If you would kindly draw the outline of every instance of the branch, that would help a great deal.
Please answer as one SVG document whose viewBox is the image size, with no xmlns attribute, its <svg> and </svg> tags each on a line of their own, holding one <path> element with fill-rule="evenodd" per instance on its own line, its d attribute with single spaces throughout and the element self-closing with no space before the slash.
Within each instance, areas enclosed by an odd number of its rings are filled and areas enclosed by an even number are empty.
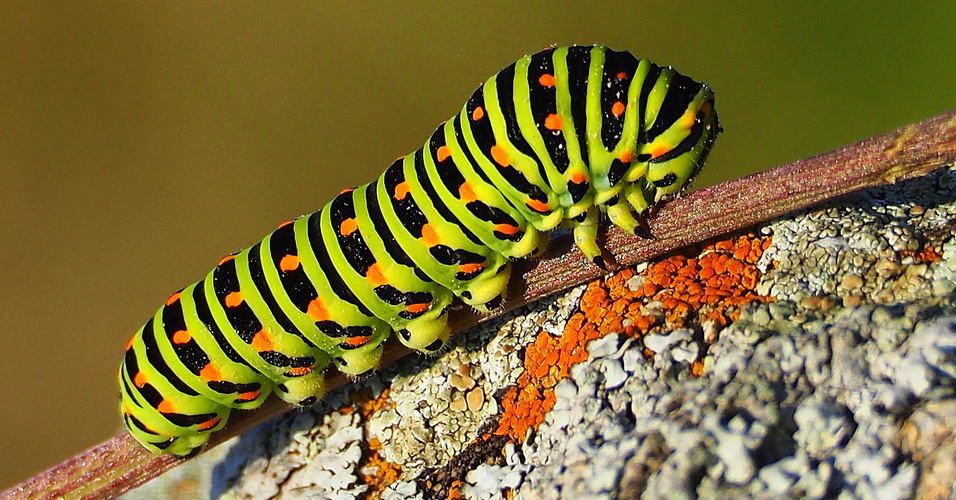
<svg viewBox="0 0 956 500">
<path fill-rule="evenodd" d="M 737 230 L 859 190 L 917 177 L 956 161 L 956 110 L 830 152 L 689 194 L 667 204 L 650 223 L 656 238 L 650 240 L 636 239 L 613 228 L 608 231 L 606 248 L 615 256 L 618 266 L 631 265 L 688 245 Z M 112 499 L 179 464 L 182 460 L 168 455 L 153 456 L 124 432 L 98 446 L 76 456 L 0 494 L 0 499 Z M 572 251 L 569 238 L 556 241 L 550 255 L 540 261 L 516 263 L 515 274 L 524 274 L 524 279 L 513 279 L 507 312 L 539 298 L 599 277 L 606 273 L 590 264 L 579 252 Z M 236 414 L 226 429 L 213 435 L 211 447 L 273 416 L 290 409 L 275 397 L 258 410 Z M 491 318 L 459 310 L 451 317 L 453 330 L 458 332 Z M 387 348 L 384 363 L 389 363 L 410 352 L 396 343 Z M 346 384 L 347 380 L 339 372 L 329 372 L 327 379 L 330 388 Z"/>
</svg>

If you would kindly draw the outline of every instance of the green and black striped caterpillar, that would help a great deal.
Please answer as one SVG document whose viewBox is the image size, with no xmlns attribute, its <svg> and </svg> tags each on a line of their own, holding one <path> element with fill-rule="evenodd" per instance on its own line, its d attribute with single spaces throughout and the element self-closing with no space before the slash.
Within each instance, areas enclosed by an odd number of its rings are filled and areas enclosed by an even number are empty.
<svg viewBox="0 0 956 500">
<path fill-rule="evenodd" d="M 339 194 L 321 210 L 286 223 L 252 247 L 223 259 L 204 279 L 173 294 L 128 343 L 119 375 L 122 397 L 121 410 L 130 433 L 150 450 L 190 456 L 204 445 L 212 432 L 225 426 L 232 408 L 250 409 L 259 406 L 271 391 L 294 405 L 310 405 L 324 394 L 324 371 L 331 363 L 347 374 L 360 375 L 378 367 L 384 341 L 394 330 L 406 346 L 429 353 L 441 350 L 450 336 L 446 312 L 456 299 L 485 312 L 502 306 L 512 259 L 540 254 L 547 244 L 547 232 L 562 223 L 572 227 L 577 247 L 596 264 L 603 265 L 596 237 L 601 213 L 625 231 L 644 235 L 649 208 L 682 190 L 699 171 L 720 130 L 711 89 L 669 68 L 600 46 L 553 47 L 523 58 L 493 76 L 477 89 L 458 114 L 438 127 L 422 148 L 394 162 L 376 181 Z"/>
</svg>

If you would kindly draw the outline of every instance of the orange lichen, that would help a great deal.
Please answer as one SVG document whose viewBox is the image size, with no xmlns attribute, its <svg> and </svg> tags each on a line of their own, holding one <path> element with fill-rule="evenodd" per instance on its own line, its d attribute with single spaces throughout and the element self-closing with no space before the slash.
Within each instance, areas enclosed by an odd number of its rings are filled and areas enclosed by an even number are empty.
<svg viewBox="0 0 956 500">
<path fill-rule="evenodd" d="M 388 461 L 382 457 L 381 452 L 383 445 L 377 438 L 372 438 L 367 441 L 368 450 L 361 467 L 362 479 L 368 488 L 360 498 L 367 500 L 379 499 L 387 487 L 400 479 L 403 471 L 399 465 Z"/>
<path fill-rule="evenodd" d="M 544 414 L 552 408 L 555 402 L 553 389 L 560 381 L 568 376 L 571 366 L 588 358 L 586 347 L 588 342 L 603 335 L 595 324 L 588 322 L 585 316 L 578 314 L 570 319 L 564 335 L 557 337 L 545 332 L 539 335 L 533 344 L 526 349 L 524 363 L 525 371 L 520 375 L 516 386 L 510 388 L 501 401 L 503 410 L 495 433 L 499 435 L 509 435 L 513 440 L 522 441 L 529 430 L 537 427 L 544 420 Z M 599 288 L 593 284 L 587 288 L 592 295 L 599 293 Z"/>
<path fill-rule="evenodd" d="M 941 261 L 944 256 L 932 247 L 926 247 L 917 251 L 903 250 L 900 254 L 901 259 L 911 255 L 917 263 L 933 263 Z"/>
<path fill-rule="evenodd" d="M 643 299 L 645 305 L 650 301 L 659 301 L 663 305 L 657 310 L 664 313 L 663 320 L 674 328 L 685 326 L 690 319 L 697 323 L 713 320 L 720 328 L 737 319 L 742 305 L 755 300 L 768 300 L 757 295 L 755 289 L 761 275 L 756 264 L 763 252 L 770 244 L 770 240 L 744 235 L 732 239 L 719 241 L 706 246 L 695 256 L 676 255 L 649 264 L 643 275 L 642 287 L 635 292 L 635 299 Z M 649 323 L 643 313 L 644 307 L 635 307 L 627 317 L 631 322 L 624 332 L 632 335 L 646 333 L 647 329 L 642 327 Z M 627 277 L 619 285 L 629 291 L 626 285 Z M 659 318 L 659 314 L 651 314 L 655 318 Z M 634 322 L 641 323 L 635 328 Z"/>
<path fill-rule="evenodd" d="M 383 457 L 381 452 L 384 446 L 378 438 L 373 437 L 366 440 L 366 448 L 360 467 L 363 482 L 369 487 L 359 498 L 366 500 L 377 500 L 389 485 L 399 480 L 402 475 L 401 465 L 390 462 Z M 349 395 L 350 403 L 338 410 L 346 415 L 354 411 L 359 411 L 365 421 L 392 404 L 389 395 L 390 391 L 387 387 L 377 397 L 373 397 L 373 391 L 368 388 L 354 392 Z"/>
<path fill-rule="evenodd" d="M 721 327 L 737 319 L 742 305 L 756 300 L 766 301 L 772 299 L 757 295 L 755 288 L 761 275 L 756 264 L 763 252 L 770 245 L 770 238 L 759 238 L 748 234 L 706 245 L 693 255 L 677 254 L 649 263 L 639 277 L 633 269 L 625 269 L 610 277 L 590 283 L 580 301 L 580 311 L 570 318 L 562 336 L 556 337 L 544 331 L 525 351 L 524 370 L 517 382 L 504 396 L 501 405 L 503 409 L 495 434 L 506 435 L 519 442 L 524 440 L 529 430 L 537 427 L 555 403 L 553 388 L 568 375 L 573 365 L 588 358 L 586 347 L 590 341 L 613 332 L 639 337 L 656 330 L 667 331 L 693 324 L 712 322 Z M 698 360 L 691 365 L 691 372 L 697 377 L 703 373 L 703 360 Z"/>
<path fill-rule="evenodd" d="M 463 484 L 461 480 L 456 479 L 450 484 L 447 500 L 456 500 L 464 498 L 461 492 L 461 488 Z"/>
</svg>

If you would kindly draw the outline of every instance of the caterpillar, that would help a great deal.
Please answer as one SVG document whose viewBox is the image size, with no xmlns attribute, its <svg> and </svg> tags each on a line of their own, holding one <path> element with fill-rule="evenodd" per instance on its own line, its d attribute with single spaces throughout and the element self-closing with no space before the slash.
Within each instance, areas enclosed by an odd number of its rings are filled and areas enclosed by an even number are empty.
<svg viewBox="0 0 956 500">
<path fill-rule="evenodd" d="M 485 312 L 502 307 L 513 259 L 539 255 L 547 246 L 547 232 L 561 224 L 570 228 L 581 252 L 598 266 L 604 264 L 596 237 L 602 218 L 637 235 L 648 235 L 647 219 L 651 209 L 684 189 L 701 168 L 720 130 L 711 89 L 673 70 L 602 46 L 552 47 L 519 60 L 488 79 L 471 96 L 458 114 L 439 126 L 420 149 L 395 161 L 373 182 L 342 192 L 317 212 L 284 223 L 254 246 L 223 258 L 203 279 L 178 291 L 129 340 L 119 372 L 121 414 L 130 433 L 149 450 L 191 457 L 227 422 L 232 409 L 255 409 L 273 392 L 293 405 L 311 405 L 324 395 L 324 372 L 330 365 L 353 377 L 377 368 L 386 338 L 394 331 L 406 346 L 427 353 L 438 353 L 449 339 L 448 310 L 456 300 Z"/>
</svg>

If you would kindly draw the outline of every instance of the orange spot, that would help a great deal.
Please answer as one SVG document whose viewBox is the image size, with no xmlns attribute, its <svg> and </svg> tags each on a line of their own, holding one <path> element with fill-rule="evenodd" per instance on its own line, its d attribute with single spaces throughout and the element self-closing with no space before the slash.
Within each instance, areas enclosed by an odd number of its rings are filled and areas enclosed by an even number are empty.
<svg viewBox="0 0 956 500">
<path fill-rule="evenodd" d="M 465 182 L 460 186 L 459 191 L 459 197 L 463 202 L 468 203 L 477 200 L 477 197 L 472 188 L 469 182 Z"/>
<path fill-rule="evenodd" d="M 481 120 L 484 116 L 484 112 L 483 108 L 479 105 L 472 113 L 472 119 L 473 121 L 477 121 Z"/>
<path fill-rule="evenodd" d="M 437 159 L 439 162 L 443 162 L 448 159 L 451 155 L 450 148 L 446 145 L 442 145 L 444 146 L 439 147 L 437 151 Z"/>
<path fill-rule="evenodd" d="M 622 71 L 622 72 L 617 73 L 616 77 L 617 77 L 618 80 L 623 80 L 627 77 L 627 73 Z"/>
<path fill-rule="evenodd" d="M 562 121 L 560 117 L 556 114 L 550 114 L 545 120 L 544 125 L 546 129 L 553 130 L 560 130 L 562 127 Z"/>
<path fill-rule="evenodd" d="M 181 345 L 187 343 L 191 340 L 191 336 L 188 331 L 184 330 L 179 330 L 175 332 L 172 339 L 173 343 Z"/>
<path fill-rule="evenodd" d="M 631 162 L 633 158 L 633 154 L 629 151 L 623 151 L 619 157 L 620 161 L 624 163 L 629 163 Z"/>
<path fill-rule="evenodd" d="M 358 229 L 358 225 L 357 221 L 353 218 L 349 218 L 342 221 L 340 225 L 339 231 L 342 236 L 349 236 Z"/>
<path fill-rule="evenodd" d="M 425 244 L 429 247 L 437 245 L 440 241 L 440 237 L 432 224 L 428 223 L 422 227 L 422 239 Z"/>
<path fill-rule="evenodd" d="M 324 321 L 329 319 L 329 315 L 322 302 L 320 298 L 316 298 L 309 303 L 307 314 L 315 321 Z"/>
<path fill-rule="evenodd" d="M 517 233 L 519 229 L 518 227 L 508 224 L 497 224 L 493 227 L 495 231 L 508 235 L 511 235 Z"/>
<path fill-rule="evenodd" d="M 285 220 L 278 225 L 277 229 L 282 228 L 294 222 L 293 220 Z"/>
<path fill-rule="evenodd" d="M 229 261 L 234 259 L 234 255 L 230 254 L 222 258 L 217 265 L 220 266 Z"/>
<path fill-rule="evenodd" d="M 410 190 L 410 186 L 408 181 L 404 181 L 400 183 L 395 187 L 395 193 L 394 198 L 400 201 L 404 200 L 408 194 Z"/>
<path fill-rule="evenodd" d="M 230 308 L 237 307 L 242 304 L 243 300 L 242 293 L 237 291 L 236 292 L 232 292 L 228 294 L 225 298 L 225 305 Z"/>
<path fill-rule="evenodd" d="M 431 303 L 420 303 L 416 304 L 407 305 L 406 310 L 411 313 L 416 314 L 425 312 L 431 309 L 432 305 Z"/>
<path fill-rule="evenodd" d="M 529 198 L 526 202 L 526 205 L 538 212 L 545 212 L 551 210 L 547 203 L 537 200 Z"/>
<path fill-rule="evenodd" d="M 339 194 L 345 194 L 354 191 L 354 187 L 351 187 L 341 190 Z"/>
<path fill-rule="evenodd" d="M 666 146 L 660 146 L 656 148 L 651 152 L 652 158 L 657 158 L 665 154 L 671 150 Z"/>
<path fill-rule="evenodd" d="M 611 110 L 612 114 L 618 117 L 622 115 L 625 110 L 625 106 L 623 102 L 617 101 L 612 105 Z"/>
<path fill-rule="evenodd" d="M 135 336 L 130 337 L 126 344 L 126 346 L 125 350 L 127 350 L 127 351 L 132 348 L 133 345 L 136 337 Z"/>
<path fill-rule="evenodd" d="M 387 283 L 388 281 L 382 272 L 381 267 L 379 263 L 375 263 L 370 266 L 366 272 L 366 277 L 373 285 L 377 286 L 382 285 Z"/>
<path fill-rule="evenodd" d="M 352 346 L 360 346 L 364 345 L 370 341 L 370 337 L 362 336 L 355 337 L 351 337 L 346 339 L 346 343 Z"/>
<path fill-rule="evenodd" d="M 272 351 L 274 348 L 273 342 L 265 330 L 261 330 L 255 334 L 252 340 L 251 345 L 256 351 L 261 352 L 265 352 Z"/>
<path fill-rule="evenodd" d="M 182 294 L 178 292 L 169 296 L 169 297 L 166 302 L 166 305 L 169 306 L 173 305 L 174 303 L 180 299 L 181 295 Z"/>
<path fill-rule="evenodd" d="M 140 388 L 144 387 L 148 382 L 147 375 L 143 372 L 137 372 L 133 379 L 134 385 Z"/>
<path fill-rule="evenodd" d="M 280 270 L 287 272 L 295 270 L 299 267 L 299 259 L 296 255 L 286 254 L 280 261 Z"/>
<path fill-rule="evenodd" d="M 251 401 L 256 399 L 262 393 L 259 391 L 249 391 L 251 392 L 240 393 L 237 398 L 242 401 Z"/>
<path fill-rule="evenodd" d="M 573 172 L 570 177 L 570 181 L 575 184 L 580 184 L 588 181 L 588 177 L 585 173 L 581 172 Z"/>
<path fill-rule="evenodd" d="M 198 425 L 198 430 L 207 430 L 215 427 L 220 422 L 220 418 L 218 416 L 209 420 Z"/>
<path fill-rule="evenodd" d="M 199 374 L 201 378 L 207 381 L 222 381 L 222 376 L 219 370 L 210 362 L 205 365 L 201 370 Z"/>
<path fill-rule="evenodd" d="M 541 75 L 538 80 L 541 85 L 545 87 L 553 87 L 555 84 L 555 80 L 553 75 L 545 73 Z"/>
<path fill-rule="evenodd" d="M 479 271 L 484 269 L 485 265 L 478 263 L 470 263 L 459 266 L 461 271 L 467 274 L 471 274 Z"/>
<path fill-rule="evenodd" d="M 314 370 L 314 366 L 308 366 L 306 367 L 296 367 L 292 368 L 288 371 L 289 375 L 294 377 L 298 377 L 306 375 L 310 373 Z"/>
<path fill-rule="evenodd" d="M 496 144 L 491 147 L 491 154 L 495 162 L 499 164 L 502 167 L 509 167 L 511 164 L 510 159 L 508 153 L 504 149 L 504 148 L 497 144 Z"/>
<path fill-rule="evenodd" d="M 170 414 L 172 413 L 176 413 L 176 406 L 174 402 L 168 399 L 163 399 L 159 404 L 157 408 L 159 412 L 164 413 Z"/>
</svg>

